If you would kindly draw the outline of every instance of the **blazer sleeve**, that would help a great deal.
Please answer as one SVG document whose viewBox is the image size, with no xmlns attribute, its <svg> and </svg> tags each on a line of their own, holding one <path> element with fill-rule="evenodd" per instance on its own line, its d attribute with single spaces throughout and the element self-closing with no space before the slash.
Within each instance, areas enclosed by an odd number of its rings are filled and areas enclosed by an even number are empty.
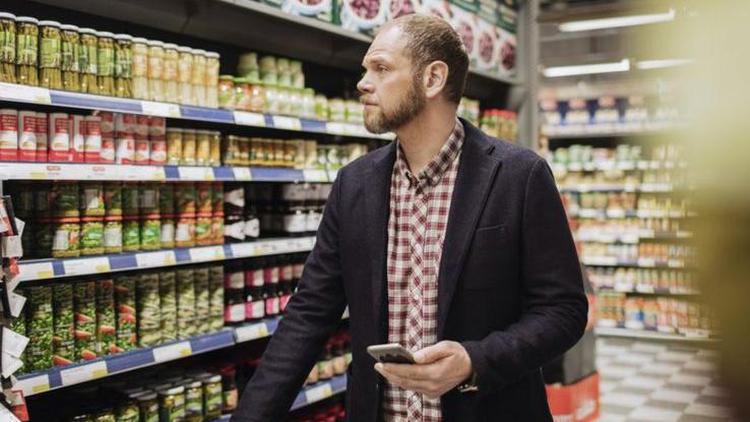
<svg viewBox="0 0 750 422">
<path fill-rule="evenodd" d="M 259 367 L 245 389 L 238 406 L 231 418 L 231 422 L 261 422 L 286 420 L 290 408 L 300 389 L 331 333 L 337 328 L 346 304 L 346 299 L 342 281 L 339 254 L 339 203 L 342 175 L 340 174 L 332 188 L 317 235 L 316 243 L 306 262 L 298 290 L 287 305 L 286 312 L 264 353 Z"/>
<path fill-rule="evenodd" d="M 563 206 L 551 171 L 543 159 L 538 159 L 531 168 L 527 181 L 523 206 L 520 248 L 520 264 L 522 313 L 520 319 L 505 330 L 493 332 L 480 341 L 468 341 L 463 343 L 471 359 L 480 392 L 490 392 L 510 384 L 568 350 L 579 340 L 583 333 L 587 322 L 588 303 L 584 293 L 580 265 Z"/>
</svg>

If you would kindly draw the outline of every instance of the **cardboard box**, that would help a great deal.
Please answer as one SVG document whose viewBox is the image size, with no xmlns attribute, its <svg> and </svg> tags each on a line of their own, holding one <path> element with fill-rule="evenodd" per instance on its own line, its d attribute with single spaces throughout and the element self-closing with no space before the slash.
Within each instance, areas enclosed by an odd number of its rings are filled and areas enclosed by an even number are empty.
<svg viewBox="0 0 750 422">
<path fill-rule="evenodd" d="M 566 386 L 558 385 L 550 385 L 546 386 L 546 390 L 550 409 L 555 422 L 593 422 L 599 419 L 600 414 L 599 391 L 599 374 L 595 373 L 587 377 L 574 384 Z"/>
</svg>

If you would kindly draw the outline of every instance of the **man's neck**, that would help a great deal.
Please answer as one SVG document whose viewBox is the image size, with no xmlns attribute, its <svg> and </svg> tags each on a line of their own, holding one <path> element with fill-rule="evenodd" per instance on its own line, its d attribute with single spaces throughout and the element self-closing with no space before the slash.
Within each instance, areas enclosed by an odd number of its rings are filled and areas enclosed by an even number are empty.
<svg viewBox="0 0 750 422">
<path fill-rule="evenodd" d="M 452 109 L 439 112 L 424 111 L 407 124 L 395 131 L 411 172 L 417 176 L 440 151 L 454 129 L 456 122 L 456 111 Z"/>
</svg>

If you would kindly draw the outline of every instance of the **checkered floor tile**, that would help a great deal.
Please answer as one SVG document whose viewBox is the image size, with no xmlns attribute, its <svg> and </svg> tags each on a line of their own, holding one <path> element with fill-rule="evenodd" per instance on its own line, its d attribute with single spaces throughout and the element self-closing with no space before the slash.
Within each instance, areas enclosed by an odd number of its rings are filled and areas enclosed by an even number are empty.
<svg viewBox="0 0 750 422">
<path fill-rule="evenodd" d="M 729 422 L 733 421 L 726 390 L 721 388 L 716 375 L 717 355 L 715 351 L 696 348 L 689 346 L 614 338 L 599 338 L 597 342 L 597 366 L 601 376 L 600 395 L 602 409 L 600 422 L 644 422 L 648 421 L 671 422 Z"/>
</svg>

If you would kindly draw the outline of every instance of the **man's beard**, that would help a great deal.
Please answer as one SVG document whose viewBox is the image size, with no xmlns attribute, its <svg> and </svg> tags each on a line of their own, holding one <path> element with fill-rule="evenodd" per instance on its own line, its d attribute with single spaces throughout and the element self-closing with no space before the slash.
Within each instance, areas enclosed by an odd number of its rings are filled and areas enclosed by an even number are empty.
<svg viewBox="0 0 750 422">
<path fill-rule="evenodd" d="M 373 133 L 379 134 L 393 131 L 408 123 L 424 109 L 426 101 L 423 89 L 415 78 L 412 84 L 392 112 L 387 112 L 381 107 L 374 111 L 365 114 L 365 126 L 367 130 Z"/>
</svg>

